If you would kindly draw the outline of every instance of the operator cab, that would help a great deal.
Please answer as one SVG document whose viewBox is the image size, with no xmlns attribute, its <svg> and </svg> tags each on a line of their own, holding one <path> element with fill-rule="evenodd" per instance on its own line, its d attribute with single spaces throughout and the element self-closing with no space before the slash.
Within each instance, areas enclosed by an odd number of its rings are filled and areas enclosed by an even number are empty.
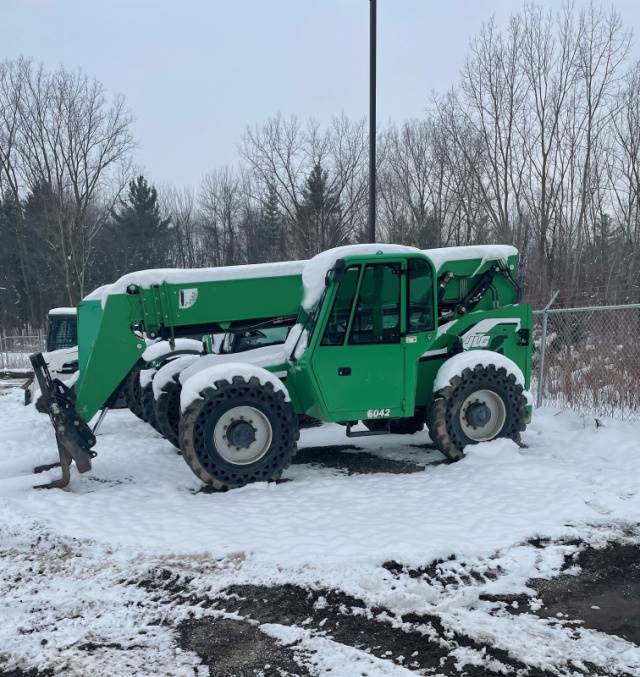
<svg viewBox="0 0 640 677">
<path fill-rule="evenodd" d="M 417 368 L 420 356 L 430 345 L 435 335 L 436 317 L 436 296 L 435 269 L 430 259 L 421 253 L 411 254 L 386 254 L 373 257 L 348 256 L 338 261 L 327 275 L 325 293 L 316 313 L 312 313 L 313 328 L 307 353 L 319 398 L 324 406 L 323 419 L 340 421 L 404 417 L 414 415 Z"/>
<path fill-rule="evenodd" d="M 78 370 L 77 312 L 76 308 L 69 307 L 51 309 L 48 314 L 48 322 L 46 344 L 46 350 L 44 358 L 53 377 L 63 380 L 67 379 Z"/>
<path fill-rule="evenodd" d="M 77 321 L 77 313 L 76 308 L 70 307 L 52 308 L 47 315 L 46 351 L 42 355 L 52 378 L 56 378 L 62 381 L 68 381 L 78 370 Z M 30 404 L 36 394 L 35 386 L 33 380 L 25 390 L 25 404 Z"/>
</svg>

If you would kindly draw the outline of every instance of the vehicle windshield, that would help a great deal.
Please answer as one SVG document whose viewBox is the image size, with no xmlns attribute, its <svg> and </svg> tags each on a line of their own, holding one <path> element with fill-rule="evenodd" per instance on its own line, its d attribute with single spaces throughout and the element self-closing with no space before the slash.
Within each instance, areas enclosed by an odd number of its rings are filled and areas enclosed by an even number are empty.
<svg viewBox="0 0 640 677">
<path fill-rule="evenodd" d="M 75 315 L 71 316 L 54 315 L 49 317 L 48 323 L 47 344 L 46 348 L 48 352 L 61 349 L 71 348 L 77 345 L 77 319 Z"/>
<path fill-rule="evenodd" d="M 268 326 L 249 330 L 241 333 L 231 334 L 225 339 L 222 350 L 223 353 L 237 353 L 261 347 L 282 344 L 286 339 L 291 326 Z"/>
</svg>

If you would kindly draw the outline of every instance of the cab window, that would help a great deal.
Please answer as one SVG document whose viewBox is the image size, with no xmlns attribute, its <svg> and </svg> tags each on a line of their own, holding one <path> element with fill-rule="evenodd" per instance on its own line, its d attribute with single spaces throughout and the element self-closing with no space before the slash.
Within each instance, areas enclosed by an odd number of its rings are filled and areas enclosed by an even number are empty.
<svg viewBox="0 0 640 677">
<path fill-rule="evenodd" d="M 49 319 L 49 326 L 47 338 L 47 351 L 52 351 L 61 349 L 74 347 L 77 343 L 77 320 L 76 316 L 67 317 L 61 316 L 51 316 Z"/>
<path fill-rule="evenodd" d="M 419 259 L 408 259 L 408 292 L 407 296 L 408 310 L 407 329 L 409 333 L 433 330 L 434 324 L 433 279 L 431 269 L 427 261 Z"/>
<path fill-rule="evenodd" d="M 328 319 L 322 340 L 321 345 L 325 346 L 342 345 L 346 334 L 351 309 L 356 291 L 360 266 L 353 266 L 346 269 L 338 288 L 330 315 Z"/>
<path fill-rule="evenodd" d="M 361 283 L 349 341 L 353 344 L 373 344 L 394 343 L 400 341 L 400 288 L 401 272 L 399 263 L 392 264 L 370 264 L 366 266 Z"/>
</svg>

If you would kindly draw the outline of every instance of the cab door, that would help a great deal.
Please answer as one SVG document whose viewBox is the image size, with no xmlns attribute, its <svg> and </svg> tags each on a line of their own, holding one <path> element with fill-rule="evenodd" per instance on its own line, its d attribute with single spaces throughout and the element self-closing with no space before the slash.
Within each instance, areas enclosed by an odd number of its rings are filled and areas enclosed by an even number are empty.
<svg viewBox="0 0 640 677">
<path fill-rule="evenodd" d="M 403 282 L 405 261 L 386 262 L 352 265 L 347 268 L 335 294 L 332 308 L 312 358 L 312 370 L 330 419 L 337 420 L 398 417 L 403 415 L 405 383 L 404 364 L 404 344 L 401 340 L 404 329 L 405 286 Z"/>
</svg>

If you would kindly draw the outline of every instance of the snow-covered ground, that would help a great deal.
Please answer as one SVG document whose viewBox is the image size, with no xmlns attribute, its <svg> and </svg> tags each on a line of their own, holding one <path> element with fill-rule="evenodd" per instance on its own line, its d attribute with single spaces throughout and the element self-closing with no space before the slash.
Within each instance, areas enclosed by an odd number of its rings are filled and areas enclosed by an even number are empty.
<svg viewBox="0 0 640 677">
<path fill-rule="evenodd" d="M 432 627 L 421 630 L 427 641 L 440 642 L 461 667 L 484 666 L 493 673 L 509 672 L 509 664 L 476 648 L 486 645 L 529 667 L 565 674 L 589 674 L 590 666 L 604 674 L 640 674 L 640 648 L 623 639 L 559 619 L 543 619 L 530 611 L 514 614 L 494 597 L 528 592 L 527 580 L 556 576 L 579 541 L 597 546 L 616 539 L 640 540 L 640 423 L 605 422 L 604 428 L 574 414 L 541 409 L 524 437 L 527 449 L 503 440 L 468 448 L 466 458 L 454 465 L 442 464 L 439 452 L 425 448 L 427 433 L 346 440 L 343 427 L 332 425 L 303 431 L 299 446 L 310 463 L 292 464 L 279 484 L 256 484 L 224 494 L 207 493 L 171 445 L 127 411 L 110 412 L 101 427 L 93 471 L 74 476 L 68 490 L 33 491 L 33 484 L 50 480 L 56 471 L 34 476 L 32 467 L 57 460 L 49 419 L 22 404 L 22 390 L 0 395 L 0 669 L 50 669 L 62 675 L 209 674 L 196 654 L 179 646 L 175 626 L 187 617 L 236 616 L 206 603 L 231 586 L 300 586 L 318 591 L 333 590 L 363 601 L 366 615 L 382 608 L 390 630 L 403 624 L 402 618 L 438 618 L 443 631 L 435 638 Z M 357 675 L 405 675 L 421 670 L 409 657 L 379 656 L 365 648 L 339 642 L 328 632 L 302 624 L 262 623 L 260 630 L 293 649 L 310 674 Z M 351 472 L 322 464 L 320 447 L 349 444 L 359 447 L 340 451 L 345 456 L 364 452 L 419 472 Z M 163 580 L 177 581 L 184 594 L 171 597 Z M 464 646 L 455 637 L 467 637 L 477 644 Z M 545 548 L 533 539 L 550 539 Z"/>
</svg>

